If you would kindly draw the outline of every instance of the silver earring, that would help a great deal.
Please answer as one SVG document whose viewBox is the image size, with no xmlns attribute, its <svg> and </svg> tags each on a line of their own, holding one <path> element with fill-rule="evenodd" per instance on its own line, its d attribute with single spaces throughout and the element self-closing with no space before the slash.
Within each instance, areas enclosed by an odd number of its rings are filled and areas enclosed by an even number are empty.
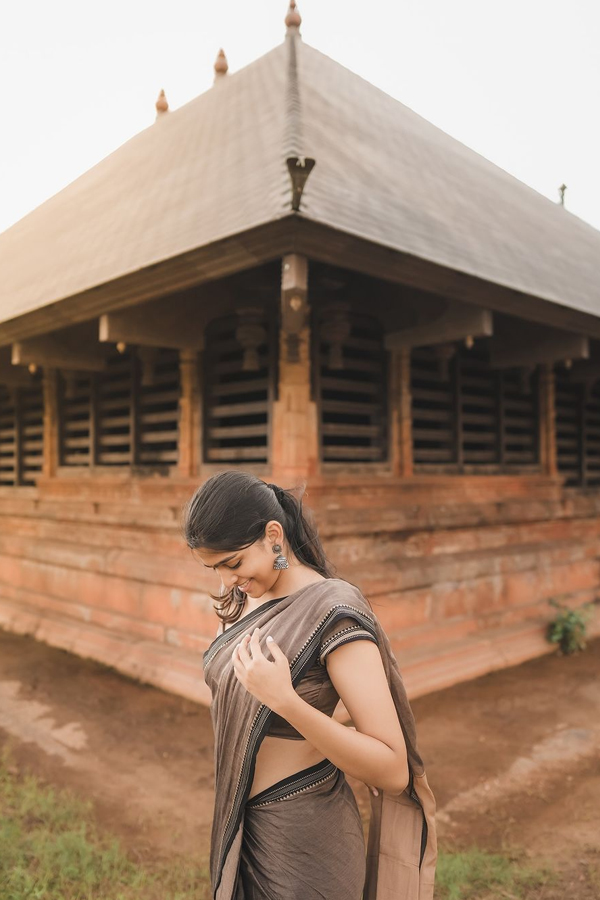
<svg viewBox="0 0 600 900">
<path fill-rule="evenodd" d="M 274 544 L 272 547 L 273 553 L 278 554 L 275 558 L 273 568 L 276 570 L 289 569 L 289 564 L 287 559 L 282 553 L 282 548 L 280 544 Z"/>
</svg>

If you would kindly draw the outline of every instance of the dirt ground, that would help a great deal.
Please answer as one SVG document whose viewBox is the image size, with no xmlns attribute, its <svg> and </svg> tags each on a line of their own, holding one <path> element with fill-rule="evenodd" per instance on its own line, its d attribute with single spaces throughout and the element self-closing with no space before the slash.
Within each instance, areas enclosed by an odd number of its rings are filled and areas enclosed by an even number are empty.
<svg viewBox="0 0 600 900">
<path fill-rule="evenodd" d="M 475 847 L 507 853 L 524 851 L 531 861 L 548 863 L 560 873 L 558 886 L 530 895 L 538 900 L 598 900 L 600 896 L 600 642 L 597 638 L 584 653 L 565 658 L 553 654 L 416 700 L 411 704 L 417 721 L 420 747 L 438 806 L 438 833 L 441 847 L 454 850 Z M 9 742 L 22 772 L 33 772 L 51 785 L 72 787 L 80 796 L 93 800 L 99 821 L 120 837 L 128 851 L 137 859 L 208 853 L 212 799 L 212 736 L 208 709 L 137 682 L 99 664 L 0 630 L 0 745 Z M 365 786 L 351 781 L 364 812 L 369 805 Z"/>
</svg>

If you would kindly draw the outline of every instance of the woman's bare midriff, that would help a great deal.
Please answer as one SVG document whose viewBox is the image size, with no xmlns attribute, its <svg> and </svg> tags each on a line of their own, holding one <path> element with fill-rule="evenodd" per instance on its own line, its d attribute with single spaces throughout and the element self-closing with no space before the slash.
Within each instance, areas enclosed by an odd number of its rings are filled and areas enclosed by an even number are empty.
<svg viewBox="0 0 600 900">
<path fill-rule="evenodd" d="M 256 758 L 255 772 L 249 798 L 285 778 L 317 763 L 326 758 L 315 747 L 306 740 L 292 740 L 268 736 L 263 739 Z"/>
</svg>

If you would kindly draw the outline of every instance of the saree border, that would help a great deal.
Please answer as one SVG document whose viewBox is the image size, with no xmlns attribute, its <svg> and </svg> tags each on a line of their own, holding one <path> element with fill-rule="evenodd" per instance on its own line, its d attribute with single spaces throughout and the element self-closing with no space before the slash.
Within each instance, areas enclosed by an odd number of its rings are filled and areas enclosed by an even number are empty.
<svg viewBox="0 0 600 900">
<path fill-rule="evenodd" d="M 212 660 L 222 648 L 232 641 L 242 628 L 242 623 L 250 622 L 257 618 L 259 614 L 263 613 L 282 600 L 287 599 L 287 595 L 280 598 L 276 598 L 261 605 L 251 612 L 243 616 L 223 632 L 215 637 L 203 655 L 203 666 L 205 670 Z"/>
<path fill-rule="evenodd" d="M 422 864 L 427 844 L 428 836 L 428 825 L 426 816 L 421 801 L 416 792 L 414 786 L 414 774 L 409 764 L 409 781 L 407 790 L 408 794 L 418 805 L 421 809 L 423 819 L 421 835 L 421 840 L 419 866 L 420 871 Z"/>
<path fill-rule="evenodd" d="M 258 709 L 251 725 L 243 753 L 243 757 L 230 811 L 224 827 L 218 861 L 214 892 L 215 897 L 221 882 L 224 865 L 239 827 L 255 770 L 256 753 L 268 729 L 269 719 L 273 713 L 271 709 L 262 704 Z M 292 682 L 294 686 L 318 656 L 320 633 L 325 626 L 345 616 L 349 611 L 361 620 L 378 643 L 374 620 L 361 609 L 346 603 L 332 605 L 290 663 Z"/>
<path fill-rule="evenodd" d="M 292 774 L 269 786 L 248 800 L 246 804 L 247 809 L 260 808 L 301 793 L 309 788 L 322 784 L 336 776 L 340 770 L 326 758 L 318 763 Z"/>
</svg>

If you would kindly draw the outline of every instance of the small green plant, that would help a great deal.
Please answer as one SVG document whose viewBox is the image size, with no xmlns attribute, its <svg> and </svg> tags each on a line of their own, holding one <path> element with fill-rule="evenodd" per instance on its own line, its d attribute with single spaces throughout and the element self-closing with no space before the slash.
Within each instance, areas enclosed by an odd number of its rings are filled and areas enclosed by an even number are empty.
<svg viewBox="0 0 600 900">
<path fill-rule="evenodd" d="M 559 644 L 558 650 L 559 654 L 567 655 L 581 651 L 586 647 L 585 635 L 587 622 L 591 616 L 594 609 L 594 602 L 587 603 L 578 608 L 573 609 L 566 606 L 553 598 L 547 601 L 560 611 L 556 618 L 548 624 L 547 637 L 548 641 Z"/>
</svg>

